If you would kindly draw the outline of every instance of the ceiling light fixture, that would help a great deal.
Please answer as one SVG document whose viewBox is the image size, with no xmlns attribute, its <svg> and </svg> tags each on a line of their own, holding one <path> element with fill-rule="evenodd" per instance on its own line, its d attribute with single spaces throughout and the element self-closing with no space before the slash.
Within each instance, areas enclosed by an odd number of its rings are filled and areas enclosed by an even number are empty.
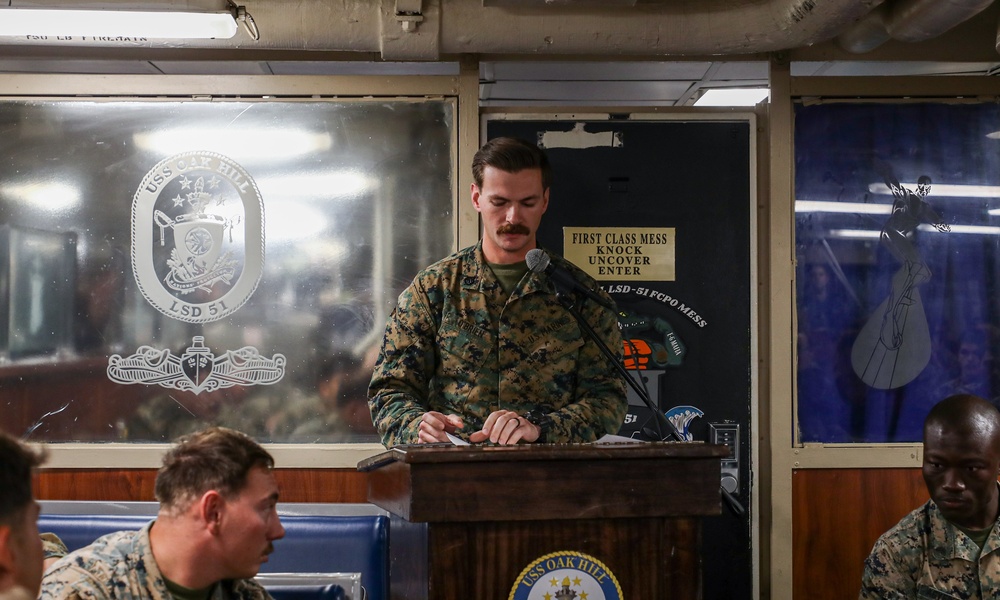
<svg viewBox="0 0 1000 600">
<path fill-rule="evenodd" d="M 829 231 L 828 237 L 856 239 L 879 239 L 881 236 L 881 230 L 837 229 Z M 985 235 L 997 236 L 1000 235 L 1000 227 L 991 226 L 959 225 L 951 224 L 949 234 L 962 234 Z M 918 231 L 929 233 L 942 233 L 930 225 L 922 224 L 917 227 Z"/>
<path fill-rule="evenodd" d="M 959 234 L 1000 235 L 1000 227 L 992 226 L 964 225 L 960 225 L 950 224 L 950 230 L 946 233 Z M 930 233 L 943 233 L 930 225 L 923 224 L 916 227 L 920 231 Z"/>
<path fill-rule="evenodd" d="M 11 182 L 0 185 L 0 196 L 9 196 L 10 200 L 28 205 L 34 210 L 43 211 L 48 214 L 58 215 L 76 209 L 79 205 L 81 200 L 80 183 L 64 175 L 58 178 L 51 176 L 42 175 L 34 178 L 19 182 Z"/>
<path fill-rule="evenodd" d="M 892 204 L 884 204 L 849 202 L 815 201 L 797 200 L 795 204 L 795 213 L 814 212 L 841 213 L 856 214 L 891 214 Z"/>
<path fill-rule="evenodd" d="M 201 125 L 199 126 L 162 129 L 132 134 L 134 143 L 139 149 L 166 155 L 192 150 L 192 140 L 199 140 L 198 149 L 236 156 L 243 160 L 266 159 L 273 163 L 277 157 L 286 160 L 329 150 L 333 142 L 329 132 L 314 132 L 293 127 L 216 127 Z"/>
<path fill-rule="evenodd" d="M 769 94 L 769 88 L 711 88 L 705 90 L 693 104 L 695 106 L 754 106 L 767 98 Z"/>
<path fill-rule="evenodd" d="M 236 5 L 232 0 L 172 0 L 149 3 L 109 0 L 85 3 L 86 8 L 66 8 L 67 4 L 57 4 L 27 0 L 0 7 L 0 36 L 99 37 L 118 37 L 164 39 L 227 39 L 235 35 L 240 21 L 254 40 L 259 39 L 259 33 L 252 17 L 246 12 L 245 7 Z"/>
<path fill-rule="evenodd" d="M 953 184 L 937 184 L 932 182 L 928 198 L 954 197 L 959 198 L 1000 198 L 1000 186 Z M 877 182 L 869 184 L 869 192 L 882 195 L 891 195 L 892 193 L 887 184 Z M 902 182 L 901 186 L 912 191 L 917 190 L 917 182 Z"/>
<path fill-rule="evenodd" d="M 878 239 L 881 234 L 881 230 L 839 229 L 829 230 L 829 237 L 837 238 L 858 239 Z"/>
</svg>

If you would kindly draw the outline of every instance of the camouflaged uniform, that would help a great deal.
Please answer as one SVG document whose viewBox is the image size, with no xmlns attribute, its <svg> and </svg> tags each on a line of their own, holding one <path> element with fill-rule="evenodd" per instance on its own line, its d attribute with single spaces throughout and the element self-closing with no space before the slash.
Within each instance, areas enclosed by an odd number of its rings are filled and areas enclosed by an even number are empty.
<svg viewBox="0 0 1000 600">
<path fill-rule="evenodd" d="M 548 414 L 553 420 L 546 442 L 586 442 L 619 430 L 627 409 L 624 381 L 566 308 L 559 304 L 549 277 L 529 271 L 508 298 L 477 245 L 459 252 L 423 270 L 402 294 L 387 326 L 369 389 L 369 404 L 374 422 L 386 447 L 417 442 L 421 415 L 430 410 L 461 415 L 466 426 L 457 434 L 464 439 L 481 428 L 490 413 L 503 408 L 523 414 L 530 410 Z M 582 315 L 614 353 L 621 355 L 622 345 L 615 312 L 588 300 L 582 303 Z M 581 270 L 556 255 L 550 260 L 592 288 L 595 282 Z"/>
<path fill-rule="evenodd" d="M 145 400 L 137 406 L 134 413 L 126 419 L 123 437 L 130 441 L 171 442 L 181 436 L 196 432 L 213 424 L 209 420 L 198 417 L 176 400 L 171 392 L 164 392 Z"/>
<path fill-rule="evenodd" d="M 40 533 L 40 538 L 42 542 L 43 554 L 43 560 L 54 558 L 61 558 L 67 554 L 68 550 L 65 544 L 56 534 L 48 532 Z"/>
<path fill-rule="evenodd" d="M 43 577 L 39 600 L 63 599 L 74 600 L 173 600 L 159 571 L 152 553 L 149 538 L 152 521 L 139 531 L 123 531 L 103 536 L 90 545 L 70 553 L 52 566 Z M 270 595 L 254 580 L 222 580 L 213 589 L 209 600 L 271 600 Z"/>
<path fill-rule="evenodd" d="M 996 522 L 980 553 L 980 549 L 972 539 L 946 520 L 934 502 L 929 501 L 905 517 L 895 526 L 880 537 L 866 561 L 859 600 L 916 598 L 921 599 L 1000 599 L 1000 521 Z"/>
</svg>

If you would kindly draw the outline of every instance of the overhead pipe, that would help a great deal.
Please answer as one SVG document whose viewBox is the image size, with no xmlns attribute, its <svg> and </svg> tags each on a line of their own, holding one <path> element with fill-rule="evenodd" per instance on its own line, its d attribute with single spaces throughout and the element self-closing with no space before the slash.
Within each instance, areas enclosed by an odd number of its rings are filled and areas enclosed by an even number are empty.
<svg viewBox="0 0 1000 600">
<path fill-rule="evenodd" d="M 847 51 L 855 53 L 864 53 L 870 51 L 891 39 L 904 42 L 922 42 L 937 37 L 978 14 L 990 6 L 994 0 L 891 0 L 864 17 L 836 38 L 837 44 Z"/>
<path fill-rule="evenodd" d="M 150 40 L 125 37 L 96 39 L 35 39 L 30 35 L 0 38 L 0 45 L 91 46 L 272 51 L 318 51 L 379 54 L 386 60 L 438 60 L 442 54 L 657 56 L 703 56 L 765 53 L 808 46 L 834 39 L 851 52 L 867 52 L 888 40 L 919 41 L 935 37 L 984 10 L 993 0 L 884 0 L 813 0 L 684 0 L 595 6 L 593 1 L 547 2 L 540 0 L 424 0 L 416 26 L 398 15 L 399 0 L 240 0 L 259 26 L 259 41 L 243 30 L 229 40 Z"/>
<path fill-rule="evenodd" d="M 244 30 L 229 40 L 40 40 L 25 38 L 0 38 L 0 45 L 78 45 L 162 48 L 202 48 L 383 53 L 385 48 L 408 44 L 417 48 L 405 51 L 432 60 L 443 54 L 476 53 L 550 55 L 716 55 L 761 53 L 790 49 L 827 41 L 880 4 L 883 0 L 676 0 L 660 3 L 638 3 L 634 6 L 552 5 L 544 7 L 505 7 L 483 6 L 483 0 L 424 0 L 424 19 L 414 31 L 405 32 L 395 19 L 396 0 L 240 0 L 257 23 L 261 38 L 255 42 Z"/>
<path fill-rule="evenodd" d="M 887 31 L 893 39 L 905 42 L 919 42 L 934 38 L 946 32 L 983 11 L 992 4 L 994 0 L 896 0 L 891 4 L 886 24 Z"/>
<path fill-rule="evenodd" d="M 672 2 L 637 4 L 632 8 L 614 10 L 550 8 L 505 9 L 479 6 L 479 2 L 466 0 L 446 0 L 442 6 L 441 51 L 447 53 L 508 53 L 546 55 L 571 54 L 638 55 L 723 55 L 760 53 L 791 49 L 830 40 L 845 27 L 867 13 L 883 0 L 676 0 Z"/>
<path fill-rule="evenodd" d="M 867 53 L 891 39 L 886 27 L 885 21 L 887 16 L 886 4 L 883 4 L 864 16 L 855 24 L 836 38 L 836 43 L 845 50 L 857 54 Z"/>
</svg>

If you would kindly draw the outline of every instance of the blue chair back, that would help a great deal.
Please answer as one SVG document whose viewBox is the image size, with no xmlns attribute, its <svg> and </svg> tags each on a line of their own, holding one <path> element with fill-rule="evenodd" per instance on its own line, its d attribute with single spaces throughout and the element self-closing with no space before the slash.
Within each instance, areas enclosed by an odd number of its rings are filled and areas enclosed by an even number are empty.
<svg viewBox="0 0 1000 600">
<path fill-rule="evenodd" d="M 261 573 L 361 573 L 361 582 L 369 600 L 388 600 L 389 588 L 388 546 L 389 518 L 383 514 L 282 514 L 279 504 L 279 514 L 286 533 L 284 538 L 275 542 L 275 551 L 261 569 Z M 109 533 L 125 530 L 139 530 L 156 516 L 149 514 L 150 506 L 142 506 L 142 514 L 88 514 L 80 511 L 80 507 L 73 506 L 74 514 L 45 513 L 45 502 L 39 520 L 39 531 L 56 533 L 72 552 Z M 314 586 L 313 592 L 323 595 L 321 600 L 336 600 L 338 591 L 327 584 Z M 292 588 L 280 590 L 285 594 L 302 596 L 306 591 Z M 88 502 L 86 509 L 96 512 L 103 506 L 97 502 Z M 109 512 L 120 508 L 121 504 L 108 503 Z M 329 505 L 329 511 L 337 511 L 337 505 Z M 287 600 L 307 600 L 298 597 Z M 135 503 L 147 505 L 154 503 Z"/>
</svg>

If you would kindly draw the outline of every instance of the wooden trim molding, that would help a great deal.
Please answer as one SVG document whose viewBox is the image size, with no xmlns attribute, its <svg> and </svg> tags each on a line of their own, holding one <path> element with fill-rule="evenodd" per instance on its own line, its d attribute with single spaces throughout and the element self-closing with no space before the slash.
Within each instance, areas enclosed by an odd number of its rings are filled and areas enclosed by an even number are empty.
<svg viewBox="0 0 1000 600">
<path fill-rule="evenodd" d="M 34 488 L 36 497 L 41 500 L 137 501 L 155 501 L 153 489 L 156 475 L 156 469 L 45 469 L 34 476 Z M 367 503 L 367 475 L 354 469 L 276 469 L 275 473 L 281 492 L 281 502 Z"/>
</svg>

